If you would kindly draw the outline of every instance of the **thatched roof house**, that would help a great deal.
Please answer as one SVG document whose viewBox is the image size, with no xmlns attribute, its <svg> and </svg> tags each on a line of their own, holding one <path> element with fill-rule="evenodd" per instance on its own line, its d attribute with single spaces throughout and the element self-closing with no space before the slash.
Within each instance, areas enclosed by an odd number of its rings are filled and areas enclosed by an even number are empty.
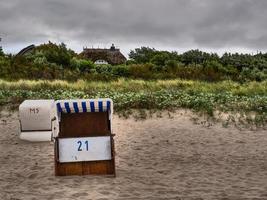
<svg viewBox="0 0 267 200">
<path fill-rule="evenodd" d="M 105 64 L 107 63 L 112 65 L 116 65 L 125 63 L 127 59 L 125 57 L 120 51 L 120 49 L 115 48 L 114 44 L 112 44 L 112 45 L 109 49 L 103 48 L 105 49 L 95 48 L 84 48 L 82 53 L 80 55 L 82 58 L 89 59 L 95 63 L 98 64 L 102 63 Z"/>
</svg>

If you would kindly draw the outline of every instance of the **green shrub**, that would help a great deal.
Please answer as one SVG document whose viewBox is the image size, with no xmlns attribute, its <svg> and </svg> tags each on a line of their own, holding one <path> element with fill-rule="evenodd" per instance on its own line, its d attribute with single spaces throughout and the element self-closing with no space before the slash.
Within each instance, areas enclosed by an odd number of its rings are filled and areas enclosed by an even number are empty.
<svg viewBox="0 0 267 200">
<path fill-rule="evenodd" d="M 129 71 L 129 67 L 124 65 L 119 65 L 117 66 L 113 66 L 112 69 L 112 74 L 116 76 L 125 77 L 129 77 L 130 73 Z"/>
<path fill-rule="evenodd" d="M 79 59 L 75 57 L 71 59 L 70 62 L 70 68 L 73 70 L 77 70 L 81 72 L 91 72 L 89 71 L 95 67 L 93 62 L 89 60 L 81 59 Z"/>
<path fill-rule="evenodd" d="M 169 58 L 169 55 L 166 53 L 160 53 L 156 54 L 156 55 L 152 57 L 151 62 L 152 63 L 155 65 L 160 66 L 164 66 L 166 62 Z"/>
<path fill-rule="evenodd" d="M 146 47 L 142 47 L 140 48 L 136 48 L 135 50 L 131 50 L 129 54 L 129 58 L 135 62 L 141 64 L 150 62 L 150 61 L 157 51 L 153 48 Z"/>
<path fill-rule="evenodd" d="M 253 68 L 252 70 L 248 68 L 243 68 L 240 74 L 240 79 L 248 81 L 246 80 L 249 80 L 262 81 L 267 79 L 267 70 L 260 70 L 257 68 Z"/>
<path fill-rule="evenodd" d="M 23 80 L 11 82 L 0 80 L 0 105 L 12 104 L 19 103 L 25 99 L 55 99 L 78 98 L 103 98 L 108 97 L 114 100 L 115 111 L 133 109 L 172 109 L 187 108 L 207 113 L 212 116 L 214 111 L 247 113 L 252 112 L 257 123 L 262 124 L 267 123 L 267 81 L 260 82 L 248 82 L 245 84 L 241 84 L 230 81 L 226 81 L 214 83 L 210 83 L 197 81 L 189 81 L 176 79 L 174 80 L 161 80 L 151 81 L 124 79 L 120 79 L 115 81 L 111 81 L 107 84 L 105 80 L 102 81 L 90 81 L 80 80 L 76 82 L 58 81 L 35 81 Z M 70 81 L 75 81 L 73 73 L 65 74 Z M 86 74 L 89 76 L 97 76 L 101 74 Z"/>
<path fill-rule="evenodd" d="M 130 65 L 129 68 L 129 72 L 131 76 L 132 77 L 137 78 L 141 78 L 148 79 L 152 77 L 152 73 L 151 73 L 153 69 L 154 65 L 152 64 L 146 63 L 148 64 L 142 64 Z"/>
<path fill-rule="evenodd" d="M 0 57 L 4 57 L 5 55 L 1 46 L 0 47 Z"/>
<path fill-rule="evenodd" d="M 24 56 L 9 56 L 0 51 L 0 77 L 11 80 L 14 79 L 62 79 L 75 80 L 78 78 L 84 78 L 88 80 L 113 80 L 119 77 L 145 79 L 172 79 L 176 78 L 198 80 L 212 81 L 229 80 L 239 81 L 243 83 L 247 81 L 262 81 L 267 80 L 267 54 L 260 53 L 255 55 L 243 54 L 237 54 L 226 53 L 220 57 L 216 54 L 203 52 L 199 50 L 191 50 L 179 55 L 177 52 L 159 51 L 153 48 L 145 47 L 138 48 L 130 52 L 129 57 L 131 60 L 127 61 L 125 65 L 118 66 L 102 65 L 95 66 L 90 60 L 82 59 L 71 50 L 66 48 L 65 44 L 55 44 L 50 42 L 47 44 L 40 45 Z"/>
<path fill-rule="evenodd" d="M 62 43 L 58 45 L 50 42 L 47 44 L 43 44 L 39 46 L 34 50 L 34 54 L 38 54 L 38 52 L 42 52 L 42 53 L 49 63 L 54 63 L 58 65 L 63 65 L 61 66 L 69 67 L 70 66 L 70 62 L 71 58 L 76 54 L 71 50 L 67 49 L 65 44 L 63 43 Z"/>
<path fill-rule="evenodd" d="M 4 56 L 0 56 L 0 77 L 3 78 L 8 78 L 11 72 L 10 71 L 10 64 L 11 66 L 10 60 L 9 60 Z"/>
<path fill-rule="evenodd" d="M 112 75 L 111 71 L 112 73 L 112 66 L 110 65 L 97 65 L 96 67 L 95 65 L 96 72 L 100 74 L 107 75 Z"/>
<path fill-rule="evenodd" d="M 126 63 L 126 65 L 130 65 L 137 64 L 137 62 L 133 60 L 127 60 Z"/>
<path fill-rule="evenodd" d="M 177 69 L 178 65 L 178 62 L 175 60 L 168 60 L 165 62 L 166 70 L 169 72 L 173 72 Z"/>
</svg>

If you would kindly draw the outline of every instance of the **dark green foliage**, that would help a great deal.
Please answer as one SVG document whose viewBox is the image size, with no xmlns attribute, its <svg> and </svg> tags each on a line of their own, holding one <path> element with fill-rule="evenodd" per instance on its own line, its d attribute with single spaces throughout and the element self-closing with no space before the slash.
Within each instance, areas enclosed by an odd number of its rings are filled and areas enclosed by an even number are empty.
<svg viewBox="0 0 267 200">
<path fill-rule="evenodd" d="M 197 50 L 191 50 L 186 52 L 181 55 L 181 61 L 185 64 L 187 65 L 192 64 L 202 64 L 207 61 L 210 60 L 216 59 L 218 56 L 217 57 L 215 53 L 215 55 L 211 55 L 207 53 Z"/>
<path fill-rule="evenodd" d="M 137 64 L 136 61 L 132 60 L 127 60 L 126 62 L 126 66 L 127 65 Z"/>
<path fill-rule="evenodd" d="M 75 55 L 74 51 L 70 50 L 67 49 L 65 44 L 63 43 L 62 43 L 59 45 L 49 42 L 48 44 L 44 44 L 39 46 L 36 48 L 34 53 L 37 54 L 39 53 L 37 52 L 41 52 L 49 63 L 54 63 L 58 65 L 61 65 L 66 67 L 70 66 L 70 62 L 71 58 Z"/>
<path fill-rule="evenodd" d="M 128 55 L 133 62 L 141 64 L 150 63 L 154 64 L 154 72 L 159 73 L 156 75 L 152 74 L 148 77 L 153 78 L 176 78 L 195 79 L 211 81 L 216 81 L 228 79 L 243 82 L 249 80 L 254 80 L 259 81 L 266 80 L 267 72 L 267 54 L 260 53 L 256 55 L 244 54 L 237 54 L 225 53 L 221 58 L 215 53 L 208 53 L 197 50 L 191 50 L 179 55 L 175 52 L 158 51 L 154 49 L 142 47 L 133 51 Z M 146 55 L 146 59 L 140 59 Z"/>
<path fill-rule="evenodd" d="M 172 59 L 170 60 L 175 60 L 179 61 L 180 60 L 180 56 L 176 53 L 178 52 L 159 51 L 153 48 L 146 47 L 143 47 L 139 48 L 134 49 L 136 50 L 131 50 L 129 54 L 129 56 L 130 60 L 126 62 L 129 64 L 139 64 L 152 63 L 159 66 L 164 66 L 166 61 Z"/>
<path fill-rule="evenodd" d="M 211 81 L 232 80 L 241 82 L 252 81 L 262 81 L 267 79 L 267 54 L 260 53 L 255 55 L 245 54 L 236 54 L 226 53 L 220 57 L 216 54 L 203 52 L 199 50 L 192 50 L 179 54 L 177 52 L 159 51 L 153 48 L 143 47 L 132 50 L 129 55 L 130 60 L 126 61 L 126 65 L 115 66 L 107 65 L 100 65 L 96 66 L 89 60 L 82 59 L 73 51 L 67 48 L 65 44 L 58 44 L 50 43 L 37 46 L 35 49 L 23 56 L 4 55 L 3 51 L 0 50 L 0 78 L 5 79 L 58 79 L 75 80 L 79 79 L 96 80 L 112 80 L 120 77 L 144 79 L 172 79 L 176 78 Z"/>
<path fill-rule="evenodd" d="M 144 47 L 140 47 L 142 48 L 136 48 L 135 50 L 131 50 L 129 54 L 129 58 L 132 60 L 133 60 L 137 63 L 146 63 L 150 62 L 150 61 L 153 57 L 155 55 L 156 51 L 154 48 Z"/>
<path fill-rule="evenodd" d="M 112 66 L 110 65 L 98 65 L 95 67 L 95 71 L 100 74 L 108 75 L 111 74 L 112 70 Z"/>
<path fill-rule="evenodd" d="M 131 76 L 131 77 L 136 78 L 150 79 L 153 78 L 153 74 L 152 71 L 154 66 L 152 65 L 154 64 L 138 64 L 134 65 L 130 65 L 129 68 L 129 72 Z"/>
<path fill-rule="evenodd" d="M 2 55 L 1 57 L 0 55 L 0 77 L 4 77 L 8 74 L 10 73 L 10 68 L 11 62 L 10 64 L 10 59 L 9 59 Z"/>
<path fill-rule="evenodd" d="M 112 69 L 112 74 L 116 76 L 123 77 L 128 77 L 130 76 L 129 67 L 124 65 L 116 65 L 118 66 L 113 66 Z"/>
<path fill-rule="evenodd" d="M 71 59 L 70 62 L 70 66 L 72 70 L 77 70 L 81 72 L 90 72 L 90 70 L 94 68 L 94 63 L 92 61 L 83 59 L 79 59 L 75 57 Z"/>
<path fill-rule="evenodd" d="M 167 60 L 171 59 L 170 58 L 168 54 L 169 53 L 164 52 L 163 53 L 159 53 L 152 57 L 154 58 L 151 59 L 151 63 L 152 63 L 159 66 L 164 66 Z"/>
<path fill-rule="evenodd" d="M 0 45 L 0 56 L 4 56 L 4 53 L 2 47 Z"/>
<path fill-rule="evenodd" d="M 247 81 L 249 80 L 253 80 L 260 81 L 267 80 L 267 71 L 266 69 L 262 70 L 258 70 L 260 69 L 254 67 L 253 69 L 245 68 L 243 68 L 240 74 L 240 78 L 243 80 Z"/>
<path fill-rule="evenodd" d="M 165 63 L 166 67 L 166 70 L 169 72 L 173 72 L 177 69 L 178 65 L 178 62 L 175 60 L 167 60 Z"/>
</svg>

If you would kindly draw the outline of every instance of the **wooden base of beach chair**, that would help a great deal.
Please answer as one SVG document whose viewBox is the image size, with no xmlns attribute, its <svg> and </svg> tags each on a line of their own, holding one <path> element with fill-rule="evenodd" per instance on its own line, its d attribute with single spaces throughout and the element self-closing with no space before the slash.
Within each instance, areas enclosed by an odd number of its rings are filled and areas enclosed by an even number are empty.
<svg viewBox="0 0 267 200">
<path fill-rule="evenodd" d="M 55 175 L 57 176 L 76 175 L 114 175 L 115 177 L 114 161 L 112 160 L 110 161 L 90 161 L 86 162 L 66 163 L 56 163 L 56 168 Z"/>
</svg>

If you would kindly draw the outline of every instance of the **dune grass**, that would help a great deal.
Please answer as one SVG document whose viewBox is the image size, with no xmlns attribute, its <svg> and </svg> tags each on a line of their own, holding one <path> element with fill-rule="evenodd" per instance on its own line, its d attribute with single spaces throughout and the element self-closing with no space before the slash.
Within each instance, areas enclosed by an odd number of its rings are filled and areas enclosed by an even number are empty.
<svg viewBox="0 0 267 200">
<path fill-rule="evenodd" d="M 238 95 L 267 95 L 267 81 L 259 82 L 249 82 L 242 84 L 231 81 L 225 81 L 212 83 L 206 82 L 186 80 L 174 79 L 176 80 L 163 80 L 151 81 L 137 80 L 117 79 L 119 80 L 107 82 L 91 81 L 80 80 L 76 82 L 69 82 L 61 80 L 48 81 L 44 80 L 22 80 L 11 82 L 3 80 L 0 80 L 0 90 L 16 90 L 16 89 L 37 91 L 41 89 L 57 90 L 58 89 L 72 90 L 87 91 L 93 91 L 110 90 L 115 91 L 126 92 L 133 91 L 131 92 L 150 91 L 156 91 L 164 89 L 173 90 L 178 90 L 180 89 L 188 91 L 203 92 L 210 92 L 214 93 L 227 92 Z"/>
<path fill-rule="evenodd" d="M 255 118 L 259 118 L 260 123 L 266 123 L 267 117 L 267 81 L 261 82 L 249 82 L 242 84 L 230 81 L 225 81 L 213 83 L 196 81 L 184 80 L 177 79 L 173 80 L 160 80 L 154 81 L 134 80 L 120 79 L 116 81 L 104 82 L 90 82 L 82 80 L 75 82 L 68 82 L 60 80 L 51 81 L 37 80 L 39 81 L 25 80 L 21 80 L 14 82 L 0 80 L 0 105 L 17 105 L 25 99 L 62 99 L 85 98 L 113 98 L 115 109 L 117 111 L 123 111 L 131 109 L 141 109 L 174 110 L 180 108 L 188 108 L 197 111 L 204 112 L 212 116 L 214 111 L 248 113 L 254 112 Z"/>
</svg>

